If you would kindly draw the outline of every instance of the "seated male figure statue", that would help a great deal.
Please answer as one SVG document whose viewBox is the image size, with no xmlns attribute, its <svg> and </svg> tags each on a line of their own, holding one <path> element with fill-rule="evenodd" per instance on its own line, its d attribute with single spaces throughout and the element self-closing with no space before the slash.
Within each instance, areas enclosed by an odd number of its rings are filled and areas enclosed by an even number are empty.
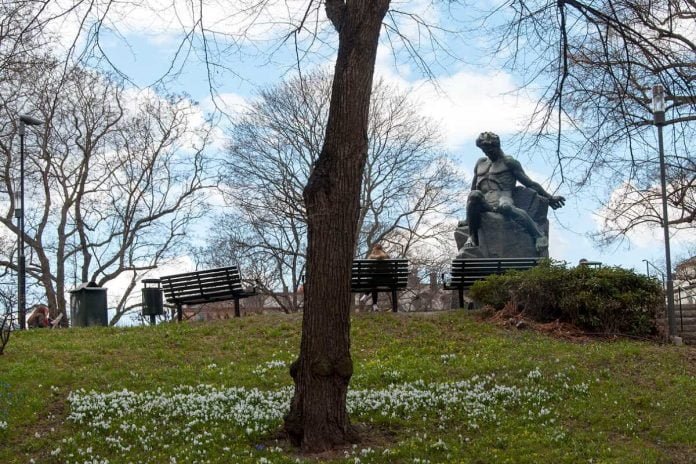
<svg viewBox="0 0 696 464">
<path fill-rule="evenodd" d="M 478 236 L 481 220 L 481 214 L 485 212 L 494 212 L 499 213 L 523 226 L 535 240 L 535 246 L 538 252 L 548 247 L 548 239 L 526 211 L 515 206 L 513 202 L 512 192 L 517 182 L 533 190 L 539 195 L 547 199 L 550 206 L 554 209 L 564 206 L 565 198 L 561 196 L 554 196 L 545 191 L 539 184 L 533 181 L 527 176 L 519 162 L 513 158 L 504 154 L 500 147 L 500 140 L 496 134 L 489 132 L 484 132 L 476 139 L 476 145 L 483 151 L 486 156 L 478 160 L 475 167 L 472 189 L 467 202 L 467 220 L 469 231 L 469 237 L 464 246 L 469 247 L 479 246 Z"/>
</svg>

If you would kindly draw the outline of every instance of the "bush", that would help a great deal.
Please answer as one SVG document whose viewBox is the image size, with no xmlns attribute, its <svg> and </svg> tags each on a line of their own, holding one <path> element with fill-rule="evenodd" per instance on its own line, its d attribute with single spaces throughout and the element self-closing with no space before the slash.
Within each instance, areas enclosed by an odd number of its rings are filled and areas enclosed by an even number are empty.
<svg viewBox="0 0 696 464">
<path fill-rule="evenodd" d="M 588 332 L 619 333 L 634 335 L 653 335 L 657 329 L 657 317 L 664 304 L 664 294 L 658 281 L 619 267 L 592 268 L 585 266 L 568 268 L 563 264 L 548 261 L 528 271 L 512 271 L 502 275 L 495 275 L 474 284 L 468 294 L 478 302 L 499 309 L 510 303 L 522 309 L 527 317 L 540 322 L 557 320 L 573 324 Z"/>
</svg>

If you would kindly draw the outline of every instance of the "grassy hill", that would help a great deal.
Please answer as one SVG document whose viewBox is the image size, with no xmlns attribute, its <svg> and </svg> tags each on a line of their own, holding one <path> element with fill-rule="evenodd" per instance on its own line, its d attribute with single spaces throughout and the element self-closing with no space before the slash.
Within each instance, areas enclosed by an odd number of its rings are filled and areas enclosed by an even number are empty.
<svg viewBox="0 0 696 464">
<path fill-rule="evenodd" d="M 160 325 L 156 327 L 37 330 L 14 334 L 0 363 L 0 462 L 95 463 L 226 463 L 339 462 L 362 463 L 589 463 L 696 463 L 696 349 L 632 341 L 567 342 L 529 331 L 505 330 L 483 322 L 463 311 L 438 314 L 359 314 L 353 318 L 352 334 L 355 369 L 349 400 L 352 420 L 362 431 L 364 442 L 336 453 L 315 457 L 299 456 L 277 432 L 292 392 L 287 368 L 299 349 L 300 316 L 266 315 L 212 323 Z"/>
</svg>

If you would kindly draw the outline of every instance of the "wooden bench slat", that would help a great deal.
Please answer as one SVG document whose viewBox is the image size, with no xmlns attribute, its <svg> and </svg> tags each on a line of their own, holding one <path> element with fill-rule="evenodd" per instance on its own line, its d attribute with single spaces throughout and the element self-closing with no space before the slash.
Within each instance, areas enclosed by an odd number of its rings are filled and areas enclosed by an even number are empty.
<svg viewBox="0 0 696 464">
<path fill-rule="evenodd" d="M 163 286 L 165 293 L 170 292 L 182 293 L 208 291 L 241 291 L 242 287 L 241 283 L 217 283 L 214 285 L 206 285 L 202 287 L 201 285 L 189 285 L 191 284 L 183 285 Z"/>
<path fill-rule="evenodd" d="M 225 276 L 221 276 L 213 278 L 203 277 L 198 279 L 194 278 L 170 280 L 171 279 L 162 279 L 161 281 L 165 284 L 177 286 L 192 286 L 196 285 L 203 286 L 207 286 L 219 284 L 222 285 L 229 283 L 230 281 L 234 282 L 240 280 L 239 275 L 230 275 L 229 277 Z"/>
</svg>

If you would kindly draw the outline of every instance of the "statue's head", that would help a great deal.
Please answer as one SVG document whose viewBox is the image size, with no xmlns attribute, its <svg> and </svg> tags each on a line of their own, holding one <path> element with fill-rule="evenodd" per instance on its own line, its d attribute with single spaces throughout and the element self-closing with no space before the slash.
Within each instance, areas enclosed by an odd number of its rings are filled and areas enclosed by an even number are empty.
<svg viewBox="0 0 696 464">
<path fill-rule="evenodd" d="M 500 148 L 500 140 L 498 135 L 494 133 L 490 132 L 482 132 L 476 140 L 476 146 L 482 149 L 490 147 Z"/>
</svg>

